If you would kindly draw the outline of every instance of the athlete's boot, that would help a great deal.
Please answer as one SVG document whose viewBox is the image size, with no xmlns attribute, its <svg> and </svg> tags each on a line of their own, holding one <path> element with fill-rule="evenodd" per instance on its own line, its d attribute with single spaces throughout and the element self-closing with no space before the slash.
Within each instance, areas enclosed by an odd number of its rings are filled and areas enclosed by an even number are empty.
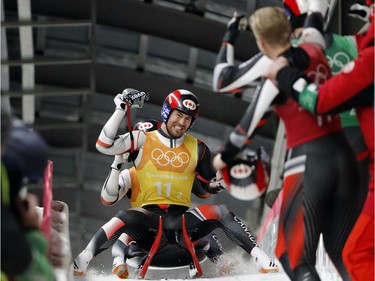
<svg viewBox="0 0 375 281">
<path fill-rule="evenodd" d="M 129 275 L 129 273 L 125 262 L 123 257 L 118 256 L 113 259 L 112 273 L 116 275 L 120 278 L 122 279 L 126 279 Z"/>
<path fill-rule="evenodd" d="M 82 251 L 74 261 L 73 265 L 74 269 L 74 275 L 81 276 L 83 276 L 84 275 L 89 264 L 93 257 L 93 255 L 91 251 L 84 249 L 86 250 Z"/>
<path fill-rule="evenodd" d="M 217 263 L 218 260 L 223 253 L 223 247 L 216 235 L 217 234 L 213 234 L 209 236 L 208 243 L 208 247 L 204 247 L 204 251 L 206 252 L 206 255 L 211 262 L 216 263 Z"/>
<path fill-rule="evenodd" d="M 272 273 L 277 272 L 279 271 L 279 267 L 275 264 L 265 252 L 257 246 L 252 249 L 251 254 L 255 261 L 255 266 L 259 272 L 264 273 Z"/>
</svg>

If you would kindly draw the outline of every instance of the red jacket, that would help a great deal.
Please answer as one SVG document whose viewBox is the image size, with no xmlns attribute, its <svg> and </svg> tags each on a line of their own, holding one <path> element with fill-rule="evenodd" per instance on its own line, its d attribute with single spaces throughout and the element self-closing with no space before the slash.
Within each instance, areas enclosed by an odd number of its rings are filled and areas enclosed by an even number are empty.
<svg viewBox="0 0 375 281">
<path fill-rule="evenodd" d="M 319 95 L 316 107 L 317 114 L 323 114 L 332 110 L 344 102 L 346 102 L 366 88 L 374 83 L 374 18 L 372 18 L 368 31 L 364 36 L 358 38 L 359 47 L 358 58 L 346 65 L 341 73 L 328 80 L 319 87 Z M 369 151 L 370 160 L 369 169 L 371 176 L 369 186 L 370 193 L 373 195 L 374 185 L 374 105 L 365 107 L 357 107 L 356 110 L 363 136 Z M 373 200 L 367 200 L 364 211 L 373 215 L 374 213 L 374 204 Z M 368 93 L 374 95 L 373 91 Z"/>
</svg>

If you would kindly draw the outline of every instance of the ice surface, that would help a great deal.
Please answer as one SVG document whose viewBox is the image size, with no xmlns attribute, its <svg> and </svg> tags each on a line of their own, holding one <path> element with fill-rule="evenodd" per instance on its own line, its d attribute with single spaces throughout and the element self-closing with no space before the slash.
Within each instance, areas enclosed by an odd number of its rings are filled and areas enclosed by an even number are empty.
<svg viewBox="0 0 375 281">
<path fill-rule="evenodd" d="M 208 280 L 229 281 L 284 281 L 289 280 L 284 272 L 277 273 L 261 274 L 256 271 L 252 258 L 247 257 L 246 253 L 241 249 L 237 249 L 230 252 L 226 252 L 215 265 L 208 260 L 202 263 L 203 275 L 201 278 L 193 278 L 194 281 Z M 144 280 L 166 280 L 175 281 L 186 280 L 188 277 L 188 269 L 177 272 L 148 270 Z M 81 277 L 76 276 L 74 281 L 106 281 L 121 280 L 116 276 L 112 275 L 108 270 L 102 268 L 100 269 L 89 267 L 89 268 L 85 276 Z M 129 281 L 139 280 L 134 277 L 133 271 L 130 267 L 130 272 Z"/>
</svg>

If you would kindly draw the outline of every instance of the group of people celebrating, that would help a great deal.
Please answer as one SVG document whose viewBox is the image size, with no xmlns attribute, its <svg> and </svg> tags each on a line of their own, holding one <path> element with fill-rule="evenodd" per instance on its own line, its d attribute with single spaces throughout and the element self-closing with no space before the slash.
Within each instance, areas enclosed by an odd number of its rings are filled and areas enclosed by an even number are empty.
<svg viewBox="0 0 375 281">
<path fill-rule="evenodd" d="M 273 110 L 284 124 L 286 135 L 286 157 L 284 167 L 281 208 L 277 242 L 275 253 L 285 272 L 291 280 L 321 280 L 315 268 L 317 245 L 322 234 L 326 251 L 343 280 L 374 280 L 374 149 L 374 33 L 372 0 L 367 3 L 369 27 L 365 33 L 349 36 L 327 33 L 324 28 L 329 4 L 324 0 L 284 0 L 284 8 L 266 7 L 257 10 L 247 18 L 236 13 L 228 23 L 213 75 L 213 90 L 224 94 L 241 93 L 244 89 L 257 85 L 247 110 L 219 152 L 212 159 L 210 150 L 206 144 L 188 133 L 199 114 L 200 106 L 197 96 L 186 89 L 175 90 L 166 97 L 161 110 L 161 122 L 150 120 L 137 125 L 135 129 L 121 135 L 117 134 L 120 123 L 131 107 L 148 98 L 148 94 L 131 88 L 126 89 L 115 97 L 115 111 L 104 126 L 95 145 L 100 153 L 114 156 L 114 161 L 101 193 L 102 203 L 111 206 L 126 195 L 131 199 L 132 208 L 121 211 L 99 229 L 87 246 L 74 261 L 75 275 L 83 275 L 93 257 L 113 245 L 113 273 L 122 278 L 128 278 L 126 259 L 133 255 L 137 248 L 151 250 L 161 220 L 164 230 L 173 233 L 171 240 L 176 244 L 183 240 L 181 229 L 185 227 L 191 241 L 203 247 L 208 258 L 214 262 L 223 254 L 221 245 L 212 231 L 219 228 L 236 244 L 253 257 L 260 272 L 279 272 L 279 267 L 257 244 L 254 237 L 243 222 L 231 211 L 229 206 L 206 204 L 191 209 L 191 192 L 203 199 L 220 192 L 226 187 L 221 174 L 248 145 Z M 234 65 L 234 46 L 239 33 L 249 27 L 253 31 L 260 53 L 241 65 Z M 338 70 L 331 63 L 341 57 L 349 58 Z M 134 167 L 120 171 L 125 160 L 132 159 Z M 337 56 L 340 52 L 347 56 Z"/>
</svg>

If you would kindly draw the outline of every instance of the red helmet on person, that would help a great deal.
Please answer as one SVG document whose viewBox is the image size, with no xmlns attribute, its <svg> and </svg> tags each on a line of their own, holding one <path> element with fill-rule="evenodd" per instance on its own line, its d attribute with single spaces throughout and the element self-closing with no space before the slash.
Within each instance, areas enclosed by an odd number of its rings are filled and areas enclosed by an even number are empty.
<svg viewBox="0 0 375 281">
<path fill-rule="evenodd" d="M 291 26 L 292 30 L 297 29 L 295 28 L 303 27 L 305 19 L 307 15 L 308 9 L 308 1 L 306 0 L 283 0 L 284 8 L 286 14 Z"/>
<path fill-rule="evenodd" d="M 197 98 L 194 94 L 187 90 L 181 89 L 174 91 L 167 96 L 163 104 L 161 112 L 162 122 L 167 123 L 171 113 L 174 109 L 178 110 L 184 113 L 193 117 L 190 127 L 192 126 L 195 120 L 199 114 L 199 102 Z"/>
<path fill-rule="evenodd" d="M 292 14 L 292 15 L 296 17 L 307 13 L 308 11 L 308 1 L 304 0 L 283 0 L 284 8 L 288 8 Z"/>
</svg>

